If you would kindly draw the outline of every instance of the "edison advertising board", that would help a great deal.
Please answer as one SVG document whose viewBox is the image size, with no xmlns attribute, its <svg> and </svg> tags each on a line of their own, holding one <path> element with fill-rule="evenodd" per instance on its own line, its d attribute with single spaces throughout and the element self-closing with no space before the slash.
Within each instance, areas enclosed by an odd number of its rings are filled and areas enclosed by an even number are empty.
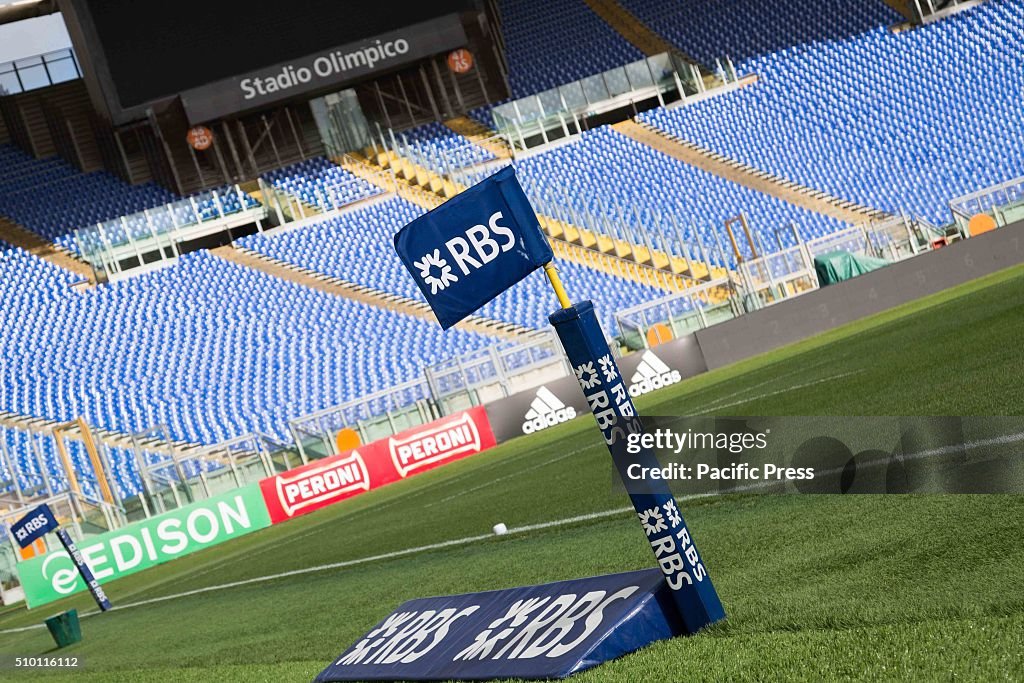
<svg viewBox="0 0 1024 683">
<path fill-rule="evenodd" d="M 85 540 L 80 549 L 81 555 L 97 581 L 103 583 L 126 576 L 269 526 L 270 520 L 257 484 L 251 485 L 198 502 Z M 18 563 L 17 568 L 29 607 L 33 608 L 87 589 L 86 585 L 66 551 L 55 551 Z"/>
</svg>

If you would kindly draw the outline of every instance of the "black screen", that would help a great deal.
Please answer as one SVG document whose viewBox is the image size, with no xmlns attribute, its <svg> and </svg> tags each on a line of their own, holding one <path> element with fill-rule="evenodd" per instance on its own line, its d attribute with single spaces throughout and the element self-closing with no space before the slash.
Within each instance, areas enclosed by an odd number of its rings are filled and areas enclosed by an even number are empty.
<svg viewBox="0 0 1024 683">
<path fill-rule="evenodd" d="M 352 2 L 333 0 L 300 0 L 293 2 L 268 0 L 83 0 L 77 6 L 87 9 L 97 33 L 122 107 L 130 107 L 222 79 L 293 59 L 451 13 L 474 9 L 474 0 L 421 0 L 417 2 Z"/>
</svg>

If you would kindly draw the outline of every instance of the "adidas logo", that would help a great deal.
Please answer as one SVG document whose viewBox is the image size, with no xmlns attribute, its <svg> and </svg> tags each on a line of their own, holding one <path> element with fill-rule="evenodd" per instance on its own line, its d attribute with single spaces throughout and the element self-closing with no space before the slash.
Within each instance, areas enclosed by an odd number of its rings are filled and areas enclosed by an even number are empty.
<svg viewBox="0 0 1024 683">
<path fill-rule="evenodd" d="M 661 388 L 680 382 L 682 378 L 680 371 L 673 370 L 651 351 L 647 350 L 643 355 L 629 386 L 629 394 L 633 397 L 640 396 Z"/>
<path fill-rule="evenodd" d="M 538 389 L 535 397 L 525 415 L 525 420 L 522 426 L 523 434 L 531 434 L 555 425 L 566 422 L 576 417 L 576 412 L 574 408 L 566 405 L 546 387 L 542 386 Z"/>
</svg>

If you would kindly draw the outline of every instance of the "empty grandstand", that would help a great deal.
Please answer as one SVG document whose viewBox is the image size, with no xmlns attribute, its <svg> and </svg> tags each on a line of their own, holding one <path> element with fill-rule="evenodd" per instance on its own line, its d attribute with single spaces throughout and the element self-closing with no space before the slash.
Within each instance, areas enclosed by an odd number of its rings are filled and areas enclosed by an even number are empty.
<svg viewBox="0 0 1024 683">
<path fill-rule="evenodd" d="M 62 12 L 74 49 L 0 68 L 0 512 L 63 496 L 84 537 L 388 437 L 483 407 L 514 405 L 513 435 L 572 419 L 575 397 L 548 391 L 573 374 L 547 330 L 554 303 L 544 275 L 537 271 L 450 331 L 442 332 L 395 252 L 393 237 L 403 226 L 504 167 L 513 166 L 552 245 L 556 265 L 575 297 L 592 299 L 615 353 L 626 359 L 821 289 L 827 282 L 815 267 L 837 253 L 880 268 L 965 241 L 1024 218 L 1024 123 L 1019 113 L 1024 76 L 1024 0 L 948 3 L 857 0 L 837 3 L 694 0 L 454 0 L 424 4 L 380 3 L 355 22 L 338 3 L 318 2 L 283 16 L 250 4 L 50 1 L 29 3 L 37 12 Z M 679 371 L 645 357 L 636 382 Z M 141 20 L 143 10 L 167 16 L 168 36 Z M 182 15 L 206 18 L 180 42 Z M 24 8 L 0 13 L 5 22 L 26 17 Z M 689 374 L 711 369 L 709 350 Z"/>
</svg>

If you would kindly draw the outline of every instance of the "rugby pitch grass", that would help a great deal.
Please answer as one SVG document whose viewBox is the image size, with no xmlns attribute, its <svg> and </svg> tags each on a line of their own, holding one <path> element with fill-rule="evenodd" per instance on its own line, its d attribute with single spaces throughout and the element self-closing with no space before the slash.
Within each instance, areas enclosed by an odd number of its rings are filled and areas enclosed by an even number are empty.
<svg viewBox="0 0 1024 683">
<path fill-rule="evenodd" d="M 169 598 L 82 619 L 84 642 L 58 652 L 83 661 L 80 672 L 2 671 L 0 678 L 82 681 L 306 681 L 398 604 L 412 597 L 492 589 L 650 567 L 653 559 L 623 494 L 612 492 L 610 459 L 588 416 L 321 511 L 106 585 L 114 605 Z M 700 636 L 661 643 L 578 676 L 575 681 L 820 680 L 833 678 L 1011 680 L 1024 679 L 1024 496 L 773 496 L 735 495 L 687 502 L 683 510 L 730 616 Z M 726 415 L 1021 415 L 1024 410 L 1024 268 L 1014 268 L 742 363 L 686 381 L 638 401 L 642 413 L 669 415 L 710 411 Z M 94 611 L 87 593 L 32 611 L 11 607 L 0 613 L 0 654 L 37 655 L 50 651 L 53 643 L 44 628 L 22 630 L 65 608 Z M 497 521 L 515 529 L 603 511 L 606 515 L 493 537 L 488 532 Z M 453 540 L 448 547 L 375 560 L 362 559 Z M 303 573 L 258 582 L 252 579 L 297 570 Z M 242 580 L 248 583 L 171 597 Z"/>
</svg>

